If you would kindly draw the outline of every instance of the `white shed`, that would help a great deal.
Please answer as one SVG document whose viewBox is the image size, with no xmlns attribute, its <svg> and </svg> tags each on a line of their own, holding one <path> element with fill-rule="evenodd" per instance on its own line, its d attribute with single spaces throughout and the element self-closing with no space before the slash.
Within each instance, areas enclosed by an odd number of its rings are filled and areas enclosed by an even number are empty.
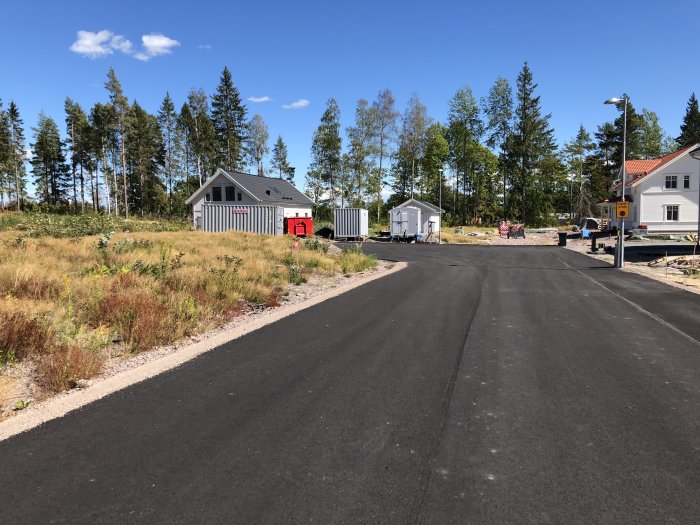
<svg viewBox="0 0 700 525">
<path fill-rule="evenodd" d="M 313 201 L 297 189 L 288 181 L 277 178 L 264 177 L 236 172 L 226 171 L 220 168 L 191 196 L 187 199 L 186 204 L 191 206 L 194 227 L 198 229 L 202 228 L 202 205 L 211 204 L 237 206 L 275 206 L 283 209 L 283 218 L 300 217 L 312 217 L 312 211 Z"/>
<path fill-rule="evenodd" d="M 391 223 L 390 228 L 392 237 L 403 237 L 401 236 L 414 237 L 421 234 L 424 238 L 437 234 L 440 230 L 441 209 L 427 202 L 414 199 L 410 199 L 390 211 L 390 219 Z"/>
</svg>

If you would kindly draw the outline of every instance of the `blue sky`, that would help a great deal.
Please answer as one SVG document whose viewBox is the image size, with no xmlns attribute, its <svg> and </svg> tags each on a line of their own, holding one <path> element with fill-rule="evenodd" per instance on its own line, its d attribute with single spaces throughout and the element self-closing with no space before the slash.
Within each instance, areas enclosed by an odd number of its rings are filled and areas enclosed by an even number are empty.
<svg viewBox="0 0 700 525">
<path fill-rule="evenodd" d="M 598 125 L 615 117 L 615 108 L 601 104 L 604 99 L 627 92 L 638 111 L 645 107 L 656 112 L 666 133 L 676 137 L 690 92 L 700 95 L 700 72 L 693 50 L 700 49 L 700 4 L 697 0 L 645 1 L 604 2 L 498 1 L 472 3 L 456 1 L 313 1 L 227 2 L 131 1 L 26 1 L 2 2 L 3 29 L 0 33 L 0 100 L 16 102 L 28 128 L 34 125 L 41 109 L 58 121 L 63 129 L 63 101 L 68 95 L 88 110 L 96 102 L 108 99 L 103 86 L 109 66 L 114 67 L 128 97 L 155 113 L 168 90 L 179 108 L 191 88 L 203 88 L 212 95 L 224 66 L 228 66 L 244 99 L 270 97 L 268 102 L 247 102 L 249 116 L 259 113 L 268 124 L 272 143 L 280 134 L 288 145 L 291 164 L 297 168 L 297 182 L 301 184 L 309 161 L 311 139 L 328 98 L 335 97 L 341 107 L 343 129 L 351 124 L 358 98 L 373 100 L 381 89 L 391 88 L 401 114 L 411 93 L 417 93 L 433 118 L 444 122 L 449 98 L 462 86 L 469 85 L 477 97 L 484 96 L 498 75 L 513 83 L 526 59 L 534 74 L 544 112 L 553 114 L 551 121 L 560 144 L 573 138 L 581 122 L 592 133 Z M 305 100 L 309 105 L 292 110 L 282 106 Z M 79 40 L 78 32 L 101 33 L 102 43 L 87 33 Z"/>
</svg>

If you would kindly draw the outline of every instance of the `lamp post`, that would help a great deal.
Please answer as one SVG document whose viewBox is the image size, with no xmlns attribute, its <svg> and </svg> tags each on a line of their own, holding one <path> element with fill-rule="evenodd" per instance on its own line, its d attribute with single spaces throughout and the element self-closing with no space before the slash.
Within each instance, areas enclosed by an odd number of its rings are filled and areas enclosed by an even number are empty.
<svg viewBox="0 0 700 525">
<path fill-rule="evenodd" d="M 699 168 L 698 189 L 698 218 L 697 233 L 696 246 L 700 246 L 700 170 Z M 695 159 L 700 161 L 700 147 L 690 150 L 690 156 Z"/>
<path fill-rule="evenodd" d="M 441 244 L 441 240 L 442 218 L 442 186 L 443 168 L 438 169 L 439 175 L 439 223 L 438 236 L 439 244 Z"/>
<path fill-rule="evenodd" d="M 623 142 L 622 165 L 622 185 L 621 200 L 625 202 L 626 178 L 626 168 L 625 164 L 626 160 L 626 119 L 628 98 L 625 94 L 622 99 L 618 98 L 612 98 L 605 100 L 604 104 L 616 104 L 624 101 L 623 126 Z M 616 262 L 616 268 L 620 269 L 624 268 L 624 216 L 620 220 L 620 238 L 618 250 L 618 256 Z"/>
</svg>

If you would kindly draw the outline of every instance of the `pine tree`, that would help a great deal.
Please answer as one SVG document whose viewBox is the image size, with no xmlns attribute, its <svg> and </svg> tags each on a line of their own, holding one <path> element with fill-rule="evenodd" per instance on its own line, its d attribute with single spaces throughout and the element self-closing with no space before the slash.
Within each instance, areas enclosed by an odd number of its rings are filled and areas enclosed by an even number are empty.
<svg viewBox="0 0 700 525">
<path fill-rule="evenodd" d="M 66 145 L 69 149 L 71 153 L 71 168 L 72 182 L 73 204 L 74 209 L 77 208 L 78 192 L 77 187 L 78 181 L 80 185 L 81 205 L 81 209 L 84 213 L 85 207 L 85 191 L 84 166 L 87 161 L 89 149 L 89 126 L 87 117 L 81 106 L 67 97 L 64 106 L 66 116 L 65 120 L 67 136 Z M 78 165 L 80 168 L 78 172 Z"/>
<path fill-rule="evenodd" d="M 179 160 L 178 155 L 178 139 L 177 132 L 178 116 L 175 110 L 175 107 L 169 93 L 167 93 L 163 100 L 160 107 L 157 119 L 161 131 L 164 157 L 163 162 L 163 177 L 168 196 L 168 212 L 171 216 L 173 212 L 173 184 L 179 170 L 177 166 Z"/>
<path fill-rule="evenodd" d="M 5 209 L 5 193 L 10 194 L 9 179 L 9 175 L 11 171 L 12 156 L 11 135 L 8 113 L 2 109 L 2 103 L 0 100 L 0 203 Z"/>
<path fill-rule="evenodd" d="M 58 205 L 67 202 L 67 191 L 70 177 L 58 128 L 55 121 L 42 112 L 39 116 L 37 127 L 33 128 L 35 136 L 35 142 L 31 145 L 33 152 L 31 163 L 35 179 L 35 185 L 42 201 L 47 204 Z"/>
<path fill-rule="evenodd" d="M 698 106 L 698 101 L 694 93 L 692 93 L 688 101 L 685 115 L 684 115 L 680 130 L 681 134 L 676 140 L 679 147 L 682 148 L 695 144 L 700 143 L 700 110 Z"/>
<path fill-rule="evenodd" d="M 267 126 L 261 116 L 256 114 L 248 124 L 248 137 L 247 141 L 248 145 L 248 155 L 250 163 L 256 167 L 258 176 L 264 176 L 263 158 L 269 153 L 269 148 L 268 144 L 269 138 L 269 134 Z"/>
<path fill-rule="evenodd" d="M 91 143 L 91 156 L 94 163 L 94 171 L 93 206 L 95 210 L 100 210 L 102 206 L 100 202 L 100 179 L 99 175 L 101 172 L 105 191 L 107 213 L 110 214 L 114 208 L 115 215 L 118 214 L 118 189 L 116 169 L 112 169 L 110 165 L 110 152 L 117 148 L 115 142 L 116 137 L 113 131 L 115 127 L 115 115 L 113 106 L 109 104 L 96 103 L 91 110 L 89 118 Z"/>
<path fill-rule="evenodd" d="M 244 145 L 246 138 L 246 108 L 242 101 L 238 90 L 233 84 L 232 77 L 229 70 L 226 66 L 221 75 L 219 84 L 216 93 L 212 98 L 212 118 L 218 142 L 218 150 L 220 155 L 222 166 L 225 170 L 236 170 L 241 169 L 244 156 Z"/>
<path fill-rule="evenodd" d="M 109 93 L 111 105 L 114 107 L 116 140 L 119 145 L 121 152 L 122 182 L 123 186 L 124 208 L 125 219 L 129 217 L 129 207 L 128 186 L 126 168 L 126 144 L 127 140 L 126 129 L 126 116 L 129 109 L 128 98 L 124 95 L 122 87 L 113 68 L 110 68 L 107 81 L 105 87 Z M 114 211 L 117 212 L 116 206 Z"/>
<path fill-rule="evenodd" d="M 279 136 L 273 148 L 271 163 L 270 166 L 274 173 L 275 171 L 281 180 L 286 174 L 287 176 L 289 171 L 288 154 L 288 149 L 281 136 Z"/>
<path fill-rule="evenodd" d="M 25 142 L 23 126 L 23 122 L 20 116 L 18 108 L 15 103 L 11 101 L 7 112 L 8 116 L 10 137 L 10 146 L 9 157 L 10 163 L 9 168 L 10 176 L 13 182 L 13 187 L 15 195 L 17 211 L 21 211 L 23 199 L 25 194 L 26 179 L 25 160 Z"/>
<path fill-rule="evenodd" d="M 167 197 L 165 193 L 165 186 L 158 176 L 159 169 L 163 164 L 163 149 L 162 136 L 156 117 L 148 113 L 135 101 L 129 110 L 126 121 L 129 140 L 127 151 L 127 163 L 131 185 L 130 195 L 132 199 L 129 205 L 143 217 L 145 214 L 160 213 L 167 208 Z"/>
</svg>

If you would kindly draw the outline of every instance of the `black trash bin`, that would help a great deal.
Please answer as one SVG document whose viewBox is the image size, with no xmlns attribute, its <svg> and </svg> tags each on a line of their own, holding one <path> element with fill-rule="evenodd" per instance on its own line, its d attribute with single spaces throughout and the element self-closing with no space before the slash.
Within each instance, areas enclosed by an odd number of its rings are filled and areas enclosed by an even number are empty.
<svg viewBox="0 0 700 525">
<path fill-rule="evenodd" d="M 559 241 L 558 244 L 560 246 L 566 246 L 567 242 L 567 236 L 568 232 L 558 232 Z"/>
</svg>

